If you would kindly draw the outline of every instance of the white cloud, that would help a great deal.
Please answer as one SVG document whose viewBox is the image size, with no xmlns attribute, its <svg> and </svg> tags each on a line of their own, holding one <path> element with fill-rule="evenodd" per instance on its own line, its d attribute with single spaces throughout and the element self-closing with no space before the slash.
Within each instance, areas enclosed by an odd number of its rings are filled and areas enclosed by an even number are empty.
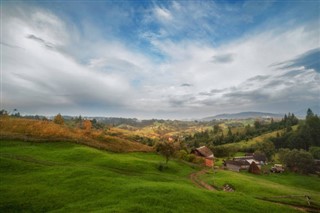
<svg viewBox="0 0 320 213">
<path fill-rule="evenodd" d="M 268 109 L 273 109 L 271 105 L 285 105 L 286 98 L 308 101 L 319 90 L 318 81 L 313 72 L 302 68 L 303 72 L 289 79 L 281 79 L 279 85 L 270 86 L 280 76 L 289 70 L 278 70 L 270 65 L 289 60 L 319 46 L 319 30 L 314 22 L 288 29 L 273 28 L 252 32 L 244 37 L 216 46 L 206 39 L 200 39 L 185 35 L 178 40 L 172 39 L 171 35 L 187 31 L 193 33 L 200 29 L 214 34 L 215 27 L 208 23 L 209 18 L 220 19 L 215 4 L 204 5 L 187 2 L 183 7 L 179 2 L 174 2 L 168 8 L 155 6 L 150 20 L 160 22 L 160 31 L 141 31 L 142 39 L 149 41 L 155 51 L 163 56 L 163 60 L 156 60 L 142 49 L 109 35 L 107 40 L 99 27 L 82 23 L 83 29 L 79 29 L 50 12 L 36 8 L 13 13 L 7 12 L 4 16 L 2 47 L 3 51 L 3 91 L 5 108 L 19 108 L 22 112 L 47 114 L 61 112 L 72 114 L 97 114 L 113 116 L 186 117 L 205 116 L 222 112 L 263 108 L 263 99 L 268 100 Z M 201 26 L 191 27 L 202 22 Z M 27 14 L 33 14 L 28 20 Z M 90 39 L 86 38 L 91 32 Z M 306 99 L 302 99 L 304 92 Z"/>
<path fill-rule="evenodd" d="M 172 16 L 169 10 L 165 9 L 166 8 L 155 7 L 154 9 L 154 13 L 158 20 L 162 22 L 165 21 L 170 21 L 172 18 Z"/>
<path fill-rule="evenodd" d="M 98 70 L 76 62 L 72 57 L 58 50 L 59 47 L 63 48 L 67 48 L 69 32 L 63 22 L 57 17 L 50 13 L 42 11 L 36 11 L 32 19 L 23 19 L 23 15 L 14 17 L 8 16 L 4 16 L 4 31 L 3 42 L 7 43 L 18 48 L 3 45 L 3 63 L 2 67 L 3 79 L 3 85 L 4 107 L 9 108 L 19 108 L 23 111 L 37 113 L 38 109 L 42 114 L 46 111 L 55 113 L 56 111 L 66 109 L 73 114 L 88 110 L 87 107 L 99 105 L 101 111 L 107 111 L 109 106 L 126 106 L 130 99 L 132 89 L 129 80 L 115 73 L 101 72 Z M 53 49 L 46 46 L 42 41 L 54 44 Z M 31 39 L 30 35 L 34 35 L 35 39 Z M 127 95 L 129 98 L 122 98 Z"/>
</svg>

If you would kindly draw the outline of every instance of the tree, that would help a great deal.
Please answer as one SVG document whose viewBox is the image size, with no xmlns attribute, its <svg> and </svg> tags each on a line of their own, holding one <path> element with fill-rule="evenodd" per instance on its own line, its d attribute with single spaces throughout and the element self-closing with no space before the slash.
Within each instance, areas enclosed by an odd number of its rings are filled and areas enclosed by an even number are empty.
<svg viewBox="0 0 320 213">
<path fill-rule="evenodd" d="M 255 120 L 254 123 L 255 130 L 256 129 L 262 128 L 260 127 L 262 126 L 260 121 L 259 120 Z"/>
<path fill-rule="evenodd" d="M 17 109 L 14 109 L 11 115 L 15 117 L 21 117 L 20 112 L 19 113 Z"/>
<path fill-rule="evenodd" d="M 236 147 L 234 146 L 216 146 L 215 148 L 214 146 L 213 152 L 215 157 L 230 157 L 232 156 L 238 151 Z"/>
<path fill-rule="evenodd" d="M 306 121 L 306 125 L 310 132 L 311 141 L 311 145 L 316 146 L 320 146 L 320 119 L 317 115 L 313 115 L 313 112 L 312 115 L 307 115 Z"/>
<path fill-rule="evenodd" d="M 89 120 L 85 120 L 83 123 L 83 129 L 86 131 L 84 132 L 88 132 L 87 133 L 91 131 L 92 125 L 91 121 Z"/>
<path fill-rule="evenodd" d="M 286 164 L 286 156 L 290 151 L 290 149 L 286 148 L 281 148 L 280 150 L 279 148 L 278 155 L 279 161 L 284 164 Z"/>
<path fill-rule="evenodd" d="M 2 115 L 6 115 L 4 116 L 8 115 L 8 113 L 5 109 L 2 109 L 0 112 L 0 116 Z"/>
<path fill-rule="evenodd" d="M 156 150 L 163 155 L 166 159 L 166 164 L 167 164 L 171 156 L 172 157 L 174 154 L 176 149 L 175 148 L 174 144 L 171 142 L 163 141 L 165 142 L 159 142 L 156 146 Z"/>
<path fill-rule="evenodd" d="M 273 155 L 275 152 L 275 147 L 273 143 L 267 140 L 264 141 L 260 143 L 257 143 L 257 144 L 255 148 L 256 151 L 260 151 L 260 152 L 264 153 L 268 160 L 270 160 Z"/>
<path fill-rule="evenodd" d="M 221 132 L 221 129 L 219 125 L 220 124 L 215 124 L 213 128 L 214 135 L 215 134 L 217 134 L 220 130 Z"/>
<path fill-rule="evenodd" d="M 54 120 L 54 123 L 61 125 L 65 124 L 64 123 L 64 120 L 60 113 L 55 116 L 53 122 Z"/>
<path fill-rule="evenodd" d="M 227 137 L 228 135 L 228 137 L 232 137 L 232 135 L 233 135 L 230 127 L 228 127 Z"/>
<path fill-rule="evenodd" d="M 309 117 L 310 118 L 314 116 L 314 115 L 313 111 L 309 108 L 308 107 L 306 118 L 307 121 Z"/>
<path fill-rule="evenodd" d="M 296 172 L 300 172 L 306 174 L 307 174 L 313 171 L 314 165 L 314 160 L 311 154 L 311 153 L 308 152 L 304 150 L 300 150 L 294 149 L 294 150 L 287 152 L 284 157 L 284 162 L 289 169 Z"/>
</svg>

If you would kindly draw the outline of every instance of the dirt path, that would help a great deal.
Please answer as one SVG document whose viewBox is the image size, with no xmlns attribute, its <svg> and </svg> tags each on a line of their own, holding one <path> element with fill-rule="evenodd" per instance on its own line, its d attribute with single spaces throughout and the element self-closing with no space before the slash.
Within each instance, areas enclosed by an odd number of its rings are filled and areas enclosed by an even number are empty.
<svg viewBox="0 0 320 213">
<path fill-rule="evenodd" d="M 210 190 L 211 191 L 215 191 L 216 189 L 210 185 L 199 179 L 199 176 L 205 174 L 207 170 L 205 169 L 202 170 L 197 172 L 191 173 L 189 177 L 192 182 L 198 187 L 204 189 Z"/>
<path fill-rule="evenodd" d="M 256 198 L 258 199 L 269 202 L 274 203 L 280 205 L 287 206 L 297 210 L 299 210 L 303 212 L 312 212 L 319 213 L 320 211 L 320 209 L 315 208 L 311 207 L 302 206 L 290 204 L 278 201 L 274 201 L 266 199 L 260 198 Z"/>
</svg>

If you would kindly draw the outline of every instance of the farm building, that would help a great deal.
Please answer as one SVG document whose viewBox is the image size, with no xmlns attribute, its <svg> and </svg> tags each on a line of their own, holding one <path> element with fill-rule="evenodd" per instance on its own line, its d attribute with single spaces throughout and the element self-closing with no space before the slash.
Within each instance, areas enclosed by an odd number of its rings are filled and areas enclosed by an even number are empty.
<svg viewBox="0 0 320 213">
<path fill-rule="evenodd" d="M 211 150 L 205 146 L 203 146 L 192 150 L 191 153 L 196 155 L 197 156 L 201 157 L 205 159 L 205 166 L 211 167 L 214 166 L 214 156 Z"/>
<path fill-rule="evenodd" d="M 256 174 L 260 174 L 261 170 L 257 164 L 253 161 L 252 162 L 249 167 L 248 171 L 251 173 Z"/>
<path fill-rule="evenodd" d="M 260 169 L 262 164 L 263 166 L 266 162 L 266 160 L 265 155 L 250 153 L 248 153 L 244 156 L 234 157 L 233 160 L 236 161 L 247 161 L 250 165 L 253 162 L 255 162 L 258 166 Z"/>
<path fill-rule="evenodd" d="M 244 160 L 228 160 L 224 162 L 224 165 L 230 170 L 239 172 L 241 170 L 247 170 L 249 168 L 250 164 L 248 161 Z"/>
</svg>

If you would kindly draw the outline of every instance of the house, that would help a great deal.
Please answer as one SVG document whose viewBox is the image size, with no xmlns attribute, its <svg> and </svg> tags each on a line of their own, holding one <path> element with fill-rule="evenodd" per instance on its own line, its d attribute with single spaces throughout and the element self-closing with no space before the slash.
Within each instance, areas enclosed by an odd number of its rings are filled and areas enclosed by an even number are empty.
<svg viewBox="0 0 320 213">
<path fill-rule="evenodd" d="M 254 156 L 237 156 L 239 157 L 234 157 L 233 159 L 234 161 L 249 160 L 254 160 Z"/>
<path fill-rule="evenodd" d="M 256 174 L 260 174 L 261 170 L 259 167 L 255 162 L 256 161 L 252 161 L 252 162 L 249 167 L 248 171 L 251 173 Z"/>
<path fill-rule="evenodd" d="M 247 170 L 249 168 L 250 164 L 245 160 L 228 160 L 224 162 L 224 164 L 226 167 L 226 168 L 230 170 L 239 172 L 241 170 Z"/>
<path fill-rule="evenodd" d="M 204 158 L 205 162 L 204 160 L 205 166 L 212 167 L 214 166 L 214 156 L 211 150 L 205 146 L 201 146 L 203 147 L 196 148 L 191 151 L 191 153 L 196 155 L 196 156 Z"/>
<path fill-rule="evenodd" d="M 256 154 L 252 153 L 248 153 L 244 156 L 234 157 L 233 160 L 236 161 L 241 161 L 243 160 L 248 161 L 249 165 L 250 164 L 253 162 L 255 162 L 258 166 L 260 169 L 262 164 L 263 166 L 266 162 L 266 158 L 264 154 Z"/>
<path fill-rule="evenodd" d="M 255 161 L 260 162 L 260 164 L 265 164 L 267 160 L 266 156 L 264 155 L 266 154 L 260 153 L 255 153 L 253 156 Z"/>
</svg>

